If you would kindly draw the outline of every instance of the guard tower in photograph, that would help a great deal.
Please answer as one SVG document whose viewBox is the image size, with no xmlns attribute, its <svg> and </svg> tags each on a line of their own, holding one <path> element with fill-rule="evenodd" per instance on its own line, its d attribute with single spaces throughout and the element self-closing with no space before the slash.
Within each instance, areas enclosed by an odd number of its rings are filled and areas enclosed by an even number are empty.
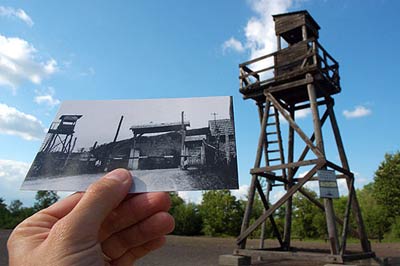
<svg viewBox="0 0 400 266">
<path fill-rule="evenodd" d="M 81 115 L 60 115 L 60 122 L 53 122 L 50 127 L 47 134 L 41 149 L 39 151 L 47 153 L 54 152 L 59 152 L 69 154 L 73 149 L 74 144 L 76 140 L 72 143 L 75 127 L 77 120 L 83 116 Z"/>
<path fill-rule="evenodd" d="M 252 178 L 240 236 L 237 239 L 236 255 L 257 256 L 277 256 L 301 259 L 300 255 L 304 258 L 340 263 L 348 260 L 374 257 L 366 233 L 354 186 L 354 175 L 350 170 L 335 114 L 333 96 L 341 91 L 338 62 L 322 47 L 318 40 L 320 27 L 307 11 L 299 11 L 273 16 L 277 40 L 277 51 L 240 64 L 240 91 L 245 99 L 250 99 L 256 102 L 261 127 L 254 166 L 250 171 Z M 329 248 L 326 253 L 313 250 L 309 252 L 296 250 L 291 244 L 292 210 L 292 198 L 295 193 L 300 193 L 325 213 Z M 264 235 L 261 236 L 259 249 L 246 249 L 246 239 L 261 225 L 263 234 L 263 225 L 266 221 L 270 222 L 275 236 L 279 243 L 279 247 L 269 248 L 264 246 Z M 334 214 L 333 199 L 337 197 L 337 180 L 342 178 L 346 180 L 349 195 L 343 220 Z M 337 148 L 337 153 L 341 163 L 335 163 L 326 156 L 323 134 L 328 129 Z M 313 132 L 308 136 L 296 120 L 296 111 L 309 109 L 311 114 L 310 123 Z M 250 219 L 256 193 L 258 194 L 265 208 L 264 213 L 251 224 Z M 346 251 L 346 242 L 349 231 L 360 239 L 361 251 L 356 253 Z M 302 187 L 311 180 L 320 183 L 322 203 Z M 285 214 L 283 233 L 274 221 L 274 212 L 284 204 Z M 273 205 L 269 205 L 269 197 L 277 185 L 284 189 L 284 193 Z M 350 228 L 349 220 L 352 213 L 358 228 Z M 282 134 L 281 126 L 288 126 L 287 134 Z M 322 127 L 330 120 L 330 128 Z M 343 228 L 340 234 L 337 224 Z M 301 148 L 297 154 L 297 147 Z M 287 121 L 282 124 L 280 120 Z"/>
</svg>

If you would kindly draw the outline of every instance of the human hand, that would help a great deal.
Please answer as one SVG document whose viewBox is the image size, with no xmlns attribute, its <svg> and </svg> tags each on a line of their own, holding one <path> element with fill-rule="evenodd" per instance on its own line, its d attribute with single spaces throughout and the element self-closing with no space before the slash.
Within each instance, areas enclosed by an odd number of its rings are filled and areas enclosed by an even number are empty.
<svg viewBox="0 0 400 266">
<path fill-rule="evenodd" d="M 85 193 L 76 193 L 61 201 L 29 217 L 15 228 L 8 241 L 9 261 L 9 266 L 58 265 L 115 265 L 119 266 L 130 265 L 139 258 L 160 247 L 165 243 L 164 235 L 172 231 L 174 227 L 174 220 L 167 212 L 170 206 L 170 201 L 168 193 L 145 193 L 126 196 L 132 184 L 132 178 L 128 171 L 122 169 L 118 169 L 109 173 L 104 177 L 90 186 Z"/>
</svg>

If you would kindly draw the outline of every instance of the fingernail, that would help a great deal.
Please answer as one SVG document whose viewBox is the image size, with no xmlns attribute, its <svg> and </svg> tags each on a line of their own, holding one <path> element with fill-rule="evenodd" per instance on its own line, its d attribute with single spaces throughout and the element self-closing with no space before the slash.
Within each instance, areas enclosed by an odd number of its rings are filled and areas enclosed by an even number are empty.
<svg viewBox="0 0 400 266">
<path fill-rule="evenodd" d="M 117 180 L 118 182 L 125 183 L 129 182 L 131 178 L 131 176 L 128 171 L 120 170 L 116 170 L 109 173 L 105 176 L 105 178 L 110 179 Z"/>
</svg>

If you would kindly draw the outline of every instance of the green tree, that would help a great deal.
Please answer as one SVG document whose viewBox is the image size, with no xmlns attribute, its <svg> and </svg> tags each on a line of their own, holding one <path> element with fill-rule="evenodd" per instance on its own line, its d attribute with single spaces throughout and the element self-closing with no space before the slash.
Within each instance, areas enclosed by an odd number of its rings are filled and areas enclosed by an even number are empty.
<svg viewBox="0 0 400 266">
<path fill-rule="evenodd" d="M 44 209 L 48 207 L 54 203 L 58 201 L 59 197 L 56 192 L 52 191 L 38 191 L 36 194 L 35 198 L 36 202 L 34 204 L 34 209 L 37 211 Z"/>
<path fill-rule="evenodd" d="M 386 154 L 385 159 L 380 165 L 378 169 L 375 173 L 374 180 L 374 189 L 373 193 L 378 203 L 386 210 L 388 215 L 393 218 L 400 216 L 400 155 L 399 151 L 393 154 Z"/>
<path fill-rule="evenodd" d="M 14 215 L 19 215 L 19 214 L 21 211 L 23 203 L 19 200 L 18 199 L 16 200 L 11 201 L 10 205 L 8 206 L 8 210 Z"/>
<path fill-rule="evenodd" d="M 196 204 L 190 203 L 186 204 L 182 198 L 175 192 L 170 192 L 171 203 L 171 207 L 169 213 L 174 217 L 175 221 L 175 228 L 172 234 L 179 235 L 198 235 L 201 233 L 202 225 L 202 219 L 200 215 L 198 207 Z"/>
<path fill-rule="evenodd" d="M 20 200 L 16 199 L 18 200 L 13 200 L 8 207 L 9 213 L 10 211 L 10 216 L 11 218 L 6 226 L 8 228 L 13 228 L 15 227 L 24 220 L 35 213 L 35 211 L 33 207 L 23 207 L 23 203 Z"/>
<path fill-rule="evenodd" d="M 375 196 L 375 183 L 371 183 L 364 186 L 363 189 L 357 191 L 360 207 L 362 210 L 363 218 L 368 236 L 371 238 L 379 239 L 379 240 L 383 239 L 384 235 L 390 228 L 390 219 L 388 219 L 387 211 L 379 204 Z"/>
<path fill-rule="evenodd" d="M 203 194 L 203 199 L 200 208 L 200 213 L 203 219 L 203 230 L 204 234 L 211 236 L 228 235 L 235 236 L 239 234 L 240 230 L 243 211 L 242 207 L 239 201 L 237 201 L 235 197 L 231 195 L 230 190 L 219 190 L 217 191 L 208 191 Z"/>
<path fill-rule="evenodd" d="M 176 192 L 171 192 L 169 193 L 171 201 L 171 206 L 169 211 L 172 215 L 175 211 L 175 208 L 183 204 L 184 204 L 184 200 L 180 197 L 179 196 Z"/>
<path fill-rule="evenodd" d="M 0 198 L 0 228 L 8 228 L 8 224 L 10 223 L 10 218 L 11 218 L 9 210 L 8 211 L 7 206 L 5 203 L 3 198 Z"/>
<path fill-rule="evenodd" d="M 202 219 L 198 208 L 196 204 L 192 203 L 184 204 L 177 205 L 174 209 L 173 213 L 171 213 L 175 219 L 175 228 L 172 234 L 181 235 L 200 235 L 202 227 Z"/>
<path fill-rule="evenodd" d="M 311 202 L 302 194 L 296 193 L 293 199 L 293 226 L 292 230 L 294 235 L 301 238 L 316 238 L 325 236 L 326 228 L 324 220 L 324 216 L 323 212 Z M 316 193 L 313 191 L 306 188 L 302 188 L 314 197 L 316 197 Z"/>
</svg>

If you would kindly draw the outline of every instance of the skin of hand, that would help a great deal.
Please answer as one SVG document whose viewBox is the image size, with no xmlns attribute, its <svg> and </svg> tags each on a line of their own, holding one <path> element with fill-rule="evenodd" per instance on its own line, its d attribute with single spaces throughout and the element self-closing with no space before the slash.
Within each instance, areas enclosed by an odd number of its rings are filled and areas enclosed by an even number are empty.
<svg viewBox="0 0 400 266">
<path fill-rule="evenodd" d="M 94 183 L 83 193 L 76 193 L 29 217 L 16 227 L 8 240 L 9 266 L 58 265 L 62 266 L 79 265 L 103 265 L 130 266 L 138 259 L 150 252 L 162 246 L 165 242 L 165 235 L 173 231 L 174 227 L 174 219 L 167 212 L 170 207 L 170 199 L 168 194 L 163 192 L 157 193 L 127 194 L 132 185 L 132 178 L 128 170 L 118 169 L 109 173 L 98 181 Z"/>
</svg>

